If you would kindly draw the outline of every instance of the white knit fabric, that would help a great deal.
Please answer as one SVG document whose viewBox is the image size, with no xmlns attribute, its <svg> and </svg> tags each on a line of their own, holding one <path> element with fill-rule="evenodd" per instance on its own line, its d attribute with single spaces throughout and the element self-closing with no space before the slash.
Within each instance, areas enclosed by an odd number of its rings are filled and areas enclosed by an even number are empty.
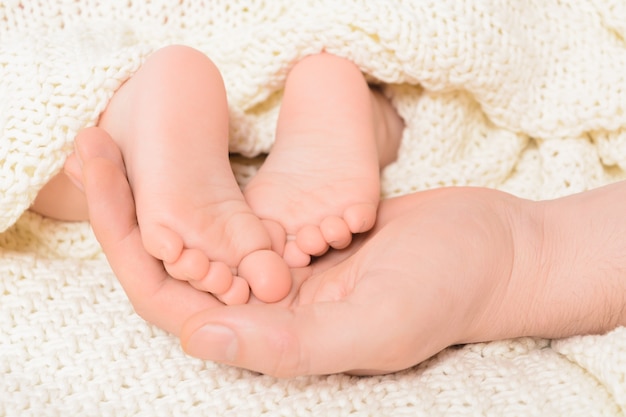
<svg viewBox="0 0 626 417">
<path fill-rule="evenodd" d="M 186 357 L 174 338 L 136 317 L 86 224 L 62 224 L 25 212 L 42 185 L 61 167 L 78 129 L 94 124 L 114 92 L 156 48 L 173 43 L 185 43 L 206 52 L 223 71 L 231 108 L 231 149 L 250 158 L 270 149 L 282 85 L 290 66 L 305 55 L 325 50 L 352 59 L 373 82 L 381 84 L 407 123 L 399 159 L 384 171 L 383 193 L 386 197 L 438 186 L 470 184 L 498 188 L 532 199 L 554 198 L 624 178 L 626 167 L 626 3 L 622 0 L 330 0 L 202 1 L 4 0 L 0 4 L 0 191 L 0 370 L 0 416 L 159 415 L 282 415 L 286 416 L 381 415 L 623 415 L 626 410 L 626 328 L 608 334 L 555 341 L 524 339 L 451 348 L 415 368 L 388 376 L 358 378 L 342 375 L 281 380 Z M 253 166 L 236 164 L 241 183 L 253 174 Z"/>
</svg>

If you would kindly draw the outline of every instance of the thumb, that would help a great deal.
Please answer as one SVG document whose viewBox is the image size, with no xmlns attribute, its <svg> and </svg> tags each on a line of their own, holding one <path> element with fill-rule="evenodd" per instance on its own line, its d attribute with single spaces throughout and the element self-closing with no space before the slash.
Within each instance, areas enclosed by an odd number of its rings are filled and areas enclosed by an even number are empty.
<svg viewBox="0 0 626 417">
<path fill-rule="evenodd" d="M 383 303 L 376 293 L 367 289 L 358 293 L 354 292 L 338 300 L 288 306 L 273 304 L 252 304 L 211 308 L 193 316 L 185 323 L 181 332 L 181 340 L 184 350 L 193 356 L 228 364 L 279 377 L 291 377 L 299 375 L 328 374 L 366 369 L 369 374 L 401 369 L 407 366 L 387 366 L 394 361 L 387 343 L 396 327 L 388 324 L 399 321 L 392 303 Z M 347 267 L 344 263 L 310 279 L 305 284 L 321 279 L 322 284 L 313 282 L 319 292 L 327 281 L 336 284 L 337 278 L 347 276 L 353 268 Z"/>
<path fill-rule="evenodd" d="M 168 276 L 161 261 L 154 258 L 145 251 L 138 228 L 132 191 L 125 175 L 121 154 L 112 139 L 103 130 L 91 130 L 77 140 L 77 151 L 80 155 L 82 168 L 78 167 L 88 202 L 90 222 L 95 235 L 102 247 L 111 267 L 138 314 L 148 321 L 174 334 L 179 334 L 182 323 L 195 313 L 215 305 L 221 305 L 214 297 L 207 293 L 198 291 L 185 282 L 176 280 Z"/>
<path fill-rule="evenodd" d="M 354 328 L 350 331 L 346 331 L 350 326 L 336 317 L 343 317 L 346 321 L 350 321 L 347 316 L 353 312 L 347 310 L 345 304 L 313 304 L 292 309 L 275 305 L 265 305 L 259 304 L 213 308 L 192 318 L 183 328 L 181 338 L 183 349 L 193 356 L 236 366 L 278 377 L 291 377 L 299 375 L 328 374 L 346 371 L 353 368 L 353 356 L 359 336 Z"/>
</svg>

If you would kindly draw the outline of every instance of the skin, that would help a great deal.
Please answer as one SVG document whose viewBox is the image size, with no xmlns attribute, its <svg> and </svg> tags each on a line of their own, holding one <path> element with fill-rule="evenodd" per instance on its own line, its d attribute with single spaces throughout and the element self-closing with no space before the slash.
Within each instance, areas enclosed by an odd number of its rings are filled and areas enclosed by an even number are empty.
<svg viewBox="0 0 626 417">
<path fill-rule="evenodd" d="M 273 146 L 263 165 L 244 190 L 246 200 L 255 213 L 262 218 L 280 224 L 288 236 L 283 256 L 291 267 L 308 265 L 311 255 L 318 256 L 324 253 L 331 247 L 338 249 L 348 246 L 354 234 L 370 230 L 375 222 L 380 193 L 380 169 L 395 160 L 404 124 L 384 96 L 374 89 L 370 89 L 359 69 L 349 60 L 323 53 L 304 58 L 291 69 L 287 78 Z"/>
<path fill-rule="evenodd" d="M 279 303 L 265 304 L 253 299 L 246 305 L 224 306 L 213 297 L 169 276 L 162 263 L 145 251 L 139 231 L 132 195 L 119 152 L 112 141 L 104 136 L 95 141 L 77 141 L 77 153 L 83 164 L 68 163 L 68 173 L 85 188 L 92 225 L 113 269 L 140 316 L 180 337 L 183 346 L 189 354 L 281 377 L 342 372 L 369 374 L 392 372 L 413 366 L 451 345 L 523 336 L 555 338 L 578 334 L 602 333 L 626 323 L 626 261 L 625 182 L 560 199 L 536 203 L 491 189 L 458 187 L 427 191 L 382 202 L 374 230 L 356 239 L 347 249 L 329 252 L 310 266 L 291 270 L 294 282 L 289 295 Z"/>
<path fill-rule="evenodd" d="M 248 300 L 249 292 L 241 278 L 266 301 L 276 301 L 289 291 L 290 281 L 286 265 L 271 248 L 271 240 L 263 224 L 246 203 L 231 170 L 228 158 L 228 109 L 223 81 L 215 64 L 199 51 L 184 46 L 171 46 L 159 50 L 152 54 L 135 74 L 118 89 L 100 118 L 98 126 L 112 136 L 121 150 L 136 203 L 137 217 L 142 230 L 142 241 L 148 253 L 164 262 L 170 273 L 180 279 L 189 280 L 230 302 L 240 303 Z M 237 269 L 246 256 L 253 255 L 255 260 L 274 272 L 276 279 L 266 288 L 268 281 L 252 272 L 243 278 Z"/>
<path fill-rule="evenodd" d="M 228 305 L 248 302 L 250 294 L 266 302 L 277 302 L 288 294 L 292 283 L 288 266 L 306 266 L 313 255 L 321 255 L 330 248 L 345 248 L 354 234 L 369 230 L 374 224 L 379 197 L 380 168 L 395 159 L 403 127 L 402 121 L 382 94 L 368 86 L 358 68 L 350 61 L 324 53 L 307 57 L 295 64 L 288 75 L 276 133 L 276 141 L 267 160 L 243 193 L 236 182 L 228 158 L 228 107 L 222 78 L 215 64 L 199 51 L 183 46 L 171 46 L 159 50 L 149 57 L 136 74 L 118 89 L 95 127 L 80 131 L 79 137 L 111 136 L 120 148 L 133 193 L 143 244 L 149 254 L 162 261 L 169 274 L 217 297 Z M 41 191 L 32 209 L 47 216 L 65 219 L 87 219 L 85 204 L 65 177 L 59 175 Z M 67 195 L 66 204 L 58 205 L 60 192 Z"/>
</svg>

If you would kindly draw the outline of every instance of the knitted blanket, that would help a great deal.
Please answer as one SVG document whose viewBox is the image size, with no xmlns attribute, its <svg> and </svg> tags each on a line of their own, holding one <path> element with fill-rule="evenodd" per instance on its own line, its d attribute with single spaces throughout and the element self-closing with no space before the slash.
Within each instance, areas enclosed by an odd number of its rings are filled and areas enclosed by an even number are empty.
<svg viewBox="0 0 626 417">
<path fill-rule="evenodd" d="M 0 356 L 0 416 L 161 415 L 325 415 L 586 415 L 622 416 L 626 411 L 626 328 L 603 335 L 554 340 L 527 338 L 450 348 L 414 368 L 391 375 L 359 378 L 345 375 L 306 377 L 283 380 L 191 358 L 182 352 L 175 338 L 138 318 L 118 284 L 87 224 L 54 222 L 26 211 L 40 188 L 61 168 L 77 130 L 94 124 L 114 92 L 155 49 L 175 42 L 194 46 L 209 55 L 223 71 L 230 105 L 232 151 L 251 158 L 270 150 L 284 81 L 290 66 L 306 55 L 326 50 L 354 61 L 372 83 L 380 84 L 407 124 L 398 160 L 383 172 L 383 196 L 388 197 L 439 186 L 476 185 L 497 188 L 531 199 L 545 199 L 578 192 L 624 178 L 626 170 L 626 3 L 622 0 L 366 0 L 269 1 L 195 0 L 173 1 L 7 0 L 0 2 Z M 242 184 L 253 174 L 257 165 L 243 161 L 232 164 Z"/>
</svg>

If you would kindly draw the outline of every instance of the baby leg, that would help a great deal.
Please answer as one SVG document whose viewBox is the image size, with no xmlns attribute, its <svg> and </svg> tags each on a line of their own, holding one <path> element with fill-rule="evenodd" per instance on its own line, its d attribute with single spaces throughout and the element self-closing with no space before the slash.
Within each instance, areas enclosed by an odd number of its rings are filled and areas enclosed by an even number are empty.
<svg viewBox="0 0 626 417">
<path fill-rule="evenodd" d="M 88 220 L 87 203 L 85 197 L 78 186 L 76 186 L 64 173 L 59 173 L 48 182 L 39 192 L 30 209 L 31 210 L 43 216 L 64 221 L 84 221 Z"/>
<path fill-rule="evenodd" d="M 284 250 L 284 258 L 290 266 L 302 266 L 308 264 L 310 257 L 323 254 L 329 247 L 344 248 L 350 243 L 353 234 L 367 231 L 374 225 L 380 193 L 379 178 L 381 167 L 394 160 L 404 124 L 383 95 L 369 88 L 362 74 L 354 64 L 342 58 L 324 53 L 305 58 L 292 69 L 287 78 L 277 129 L 275 143 L 266 161 L 244 191 L 246 199 L 256 214 L 265 219 L 273 220 L 283 226 L 289 238 Z"/>
<path fill-rule="evenodd" d="M 199 51 L 183 46 L 171 46 L 155 52 L 130 80 L 119 88 L 99 121 L 99 127 L 109 133 L 121 150 L 136 204 L 137 216 L 145 249 L 153 256 L 163 261 L 171 274 L 177 278 L 189 280 L 218 295 L 230 288 L 240 265 L 245 265 L 245 279 L 255 294 L 265 301 L 275 301 L 285 295 L 290 285 L 289 271 L 283 261 L 271 250 L 271 240 L 262 222 L 247 205 L 232 172 L 228 157 L 228 109 L 221 75 L 212 61 Z M 274 274 L 274 280 L 268 280 L 264 269 L 250 267 L 249 255 L 255 263 L 266 265 Z M 245 301 L 248 294 L 242 294 L 238 301 Z"/>
</svg>

